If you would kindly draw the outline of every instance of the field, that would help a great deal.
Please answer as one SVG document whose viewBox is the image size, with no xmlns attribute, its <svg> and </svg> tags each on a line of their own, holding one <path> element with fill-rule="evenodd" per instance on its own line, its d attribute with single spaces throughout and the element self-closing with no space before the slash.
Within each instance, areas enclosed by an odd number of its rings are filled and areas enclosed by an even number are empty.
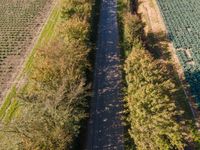
<svg viewBox="0 0 200 150">
<path fill-rule="evenodd" d="M 188 83 L 190 87 L 192 96 L 195 100 L 198 105 L 199 107 L 200 105 L 200 85 L 199 87 L 200 80 L 200 49 L 199 45 L 200 31 L 200 23 L 198 20 L 200 19 L 198 14 L 200 13 L 200 9 L 199 8 L 200 2 L 195 0 L 175 0 L 177 1 L 171 0 L 157 0 L 158 2 L 159 7 L 162 13 L 165 23 L 167 26 L 168 34 L 169 38 L 173 43 L 175 50 L 176 53 L 183 68 L 185 76 L 185 78 Z"/>
<path fill-rule="evenodd" d="M 166 27 L 164 26 L 160 11 L 157 6 L 157 0 L 138 0 L 138 9 L 137 13 L 125 13 L 121 12 L 118 14 L 123 15 L 124 19 L 123 26 L 122 27 L 124 32 L 123 36 L 125 51 L 127 51 L 125 58 L 124 72 L 126 84 L 125 88 L 126 93 L 124 98 L 126 103 L 125 108 L 128 111 L 127 116 L 127 125 L 129 136 L 127 136 L 127 145 L 128 149 L 135 149 L 131 147 L 135 144 L 137 149 L 145 150 L 156 149 L 188 149 L 199 149 L 198 145 L 199 141 L 199 135 L 195 133 L 197 130 L 193 123 L 193 115 L 186 96 L 183 90 L 182 80 L 179 80 L 179 74 L 182 70 L 180 65 L 177 61 L 177 58 L 171 41 L 166 36 Z M 124 4 L 127 0 L 121 0 Z M 131 138 L 134 144 L 130 144 Z M 127 7 L 125 11 L 129 10 Z"/>
<path fill-rule="evenodd" d="M 90 17 L 92 2 L 85 0 L 80 2 L 68 0 L 60 2 L 59 0 L 55 4 L 47 20 L 38 37 L 29 54 L 26 58 L 24 62 L 23 68 L 18 75 L 17 78 L 19 84 L 13 84 L 0 108 L 0 122 L 1 126 L 0 139 L 0 145 L 1 149 L 65 149 L 72 146 L 79 133 L 82 126 L 83 119 L 86 119 L 87 99 L 89 86 L 86 85 L 86 72 L 89 65 L 87 58 L 90 49 L 88 45 L 90 45 L 89 39 L 90 29 Z M 30 138 L 24 137 L 25 133 L 31 134 Z M 15 130 L 16 129 L 20 132 L 6 132 L 9 130 Z M 78 8 L 73 14 L 70 13 L 74 8 Z M 53 96 L 45 97 L 50 94 Z"/>
<path fill-rule="evenodd" d="M 32 49 L 37 39 L 41 29 L 45 22 L 50 12 L 54 2 L 54 0 L 14 0 L 16 1 L 10 0 L 2 0 L 0 3 L 0 19 L 1 17 L 0 24 L 0 100 L 5 94 L 7 88 L 8 90 L 15 80 L 17 74 L 22 67 L 25 59 Z"/>
<path fill-rule="evenodd" d="M 27 57 L 25 61 L 24 72 L 21 73 L 23 74 L 20 74 L 18 79 L 16 79 L 20 82 L 24 80 L 23 78 L 25 73 L 29 71 L 30 66 L 32 63 L 34 56 L 33 58 L 36 49 L 42 47 L 43 44 L 46 43 L 50 42 L 50 40 L 55 36 L 55 32 L 56 25 L 59 21 L 60 15 L 60 6 L 58 2 L 54 8 L 49 18 L 40 35 L 38 40 L 34 46 L 34 47 L 29 57 Z M 3 121 L 8 122 L 14 117 L 18 110 L 20 105 L 19 104 L 14 97 L 16 96 L 16 84 L 14 83 L 13 82 L 12 87 L 9 91 L 6 97 L 4 97 L 4 99 L 3 103 L 0 108 L 0 121 Z M 13 109 L 14 113 L 10 113 Z"/>
</svg>

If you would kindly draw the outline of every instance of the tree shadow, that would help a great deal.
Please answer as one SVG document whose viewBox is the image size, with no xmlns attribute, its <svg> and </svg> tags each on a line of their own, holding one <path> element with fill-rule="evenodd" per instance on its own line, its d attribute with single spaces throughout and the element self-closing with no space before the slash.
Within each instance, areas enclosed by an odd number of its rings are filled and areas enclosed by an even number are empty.
<svg viewBox="0 0 200 150">
<path fill-rule="evenodd" d="M 162 59 L 166 60 L 170 58 L 171 56 L 171 55 L 168 49 L 168 44 L 169 40 L 168 40 L 165 32 L 163 32 L 153 33 L 151 32 L 146 35 L 145 46 L 153 56 L 154 58 L 158 59 Z"/>
<path fill-rule="evenodd" d="M 95 67 L 95 60 L 97 39 L 99 23 L 100 11 L 101 4 L 101 0 L 94 0 L 92 3 L 91 16 L 89 21 L 90 23 L 90 30 L 88 40 L 91 42 L 88 42 L 88 43 L 92 44 L 87 46 L 92 48 L 87 57 L 90 65 L 90 68 L 87 68 L 86 72 L 86 76 L 87 80 L 86 81 L 86 85 L 88 85 L 92 84 L 94 71 L 93 73 L 93 71 Z M 73 147 L 69 149 L 75 150 L 78 150 L 85 149 L 87 141 L 88 131 L 90 130 L 88 126 L 89 120 L 89 116 L 88 117 L 80 122 L 81 125 L 80 132 L 75 141 L 74 139 Z M 88 107 L 86 110 L 86 111 L 89 115 L 90 112 L 90 104 L 92 97 L 91 95 L 90 95 L 86 97 L 88 104 L 87 102 Z M 92 89 L 90 87 L 87 92 L 92 93 Z M 66 149 L 68 149 L 67 147 Z M 92 88 L 92 85 L 91 86 Z"/>
<path fill-rule="evenodd" d="M 185 92 L 185 91 L 189 91 L 190 87 L 191 87 L 189 82 L 186 80 L 180 79 L 180 78 L 177 71 L 172 63 L 167 63 L 167 66 L 170 73 L 170 77 L 169 78 L 173 80 L 173 82 L 175 85 L 177 90 L 173 92 L 172 99 L 174 99 L 176 105 L 179 110 L 184 110 L 184 111 L 181 118 L 178 119 L 191 121 L 192 118 L 193 120 L 193 113 L 191 109 L 189 102 L 188 104 L 188 99 L 187 97 L 190 92 L 186 93 Z M 165 60 L 167 61 L 171 60 L 172 56 L 171 52 L 169 49 L 169 42 L 172 42 L 172 37 L 164 32 L 153 33 L 151 32 L 146 35 L 145 45 L 146 49 L 150 52 L 155 59 Z M 194 93 L 192 94 L 193 96 L 191 97 L 194 97 Z M 187 73 L 185 72 L 185 74 L 189 74 Z M 200 91 L 199 89 L 199 93 L 200 95 Z M 170 36 L 171 38 L 168 37 Z M 183 84 L 181 83 L 184 82 Z"/>
<path fill-rule="evenodd" d="M 197 107 L 199 111 L 200 109 L 200 85 L 199 87 L 200 83 L 200 71 L 195 71 L 187 70 L 185 71 L 184 72 L 185 76 L 185 80 L 188 84 L 188 90 L 191 98 L 196 104 L 196 109 Z"/>
<path fill-rule="evenodd" d="M 180 81 L 180 77 L 178 75 L 177 71 L 175 69 L 173 64 L 169 63 L 168 66 L 168 70 L 170 70 L 170 77 L 171 75 L 170 79 L 172 79 L 174 84 L 175 84 L 176 88 L 176 91 L 173 92 L 172 99 L 176 100 L 175 101 L 176 107 L 177 105 L 178 110 L 183 111 L 184 111 L 182 115 L 182 117 L 181 119 L 189 121 L 193 121 L 194 118 L 193 113 L 191 109 L 190 105 L 188 101 L 189 99 L 188 100 L 188 95 L 187 91 L 189 90 L 189 87 L 185 80 L 181 79 Z"/>
</svg>

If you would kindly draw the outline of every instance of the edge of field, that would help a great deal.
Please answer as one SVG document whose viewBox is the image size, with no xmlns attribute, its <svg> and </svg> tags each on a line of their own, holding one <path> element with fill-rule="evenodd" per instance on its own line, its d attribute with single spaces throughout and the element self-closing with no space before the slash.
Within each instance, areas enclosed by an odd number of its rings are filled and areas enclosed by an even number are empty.
<svg viewBox="0 0 200 150">
<path fill-rule="evenodd" d="M 187 117 L 185 117 L 191 119 L 194 121 L 197 128 L 200 129 L 200 123 L 199 112 L 198 107 L 194 100 L 192 100 L 192 97 L 190 91 L 190 87 L 188 83 L 186 82 L 184 72 L 178 57 L 176 54 L 174 46 L 172 41 L 169 40 L 167 36 L 166 38 L 168 43 L 169 51 L 171 54 L 172 55 L 171 58 L 172 59 L 171 62 L 174 66 L 176 71 L 176 77 L 178 81 L 181 86 L 183 92 L 182 96 L 183 95 L 186 97 L 182 97 L 182 101 L 179 102 L 181 102 L 180 105 L 184 110 Z M 162 25 L 164 28 L 165 33 L 166 31 L 166 35 L 168 34 L 168 30 L 166 26 L 165 21 L 164 19 L 157 0 L 155 0 L 152 2 L 154 6 L 156 11 L 157 11 L 159 15 L 158 16 L 159 21 Z"/>
<path fill-rule="evenodd" d="M 174 73 L 176 82 L 180 85 L 181 90 L 177 94 L 179 95 L 180 99 L 180 101 L 177 101 L 182 109 L 185 111 L 184 116 L 189 119 L 194 119 L 194 114 L 193 110 L 190 105 L 189 99 L 185 91 L 185 87 L 182 82 L 181 77 L 182 79 L 181 67 L 176 55 L 173 50 L 173 44 L 167 38 L 164 34 L 167 34 L 167 30 L 165 25 L 160 11 L 158 7 L 157 1 L 155 0 L 148 1 L 144 0 L 140 0 L 139 13 L 143 14 L 142 15 L 142 20 L 146 23 L 146 27 L 145 30 L 146 34 L 153 34 L 154 38 L 158 38 L 158 39 L 155 39 L 160 46 L 163 47 L 162 50 L 163 51 L 171 54 L 170 58 L 167 53 L 166 56 L 162 59 L 165 59 L 170 62 L 173 66 L 175 70 L 175 72 Z M 159 37 L 162 33 L 164 37 L 163 36 L 164 39 L 159 40 Z M 167 47 L 164 46 L 167 45 Z"/>
<path fill-rule="evenodd" d="M 59 21 L 60 15 L 60 5 L 59 0 L 56 0 L 51 9 L 52 9 L 49 13 L 48 18 L 47 18 L 45 23 L 41 29 L 35 41 L 35 43 L 33 47 L 30 51 L 23 63 L 22 68 L 17 77 L 15 81 L 11 87 L 7 92 L 7 93 L 3 99 L 3 101 L 0 107 L 0 121 L 2 121 L 9 122 L 17 113 L 20 106 L 19 102 L 15 99 L 15 97 L 17 93 L 18 88 L 19 88 L 26 82 L 25 75 L 29 70 L 33 61 L 34 55 L 37 49 L 41 47 L 43 45 L 42 44 L 46 43 L 46 44 L 55 36 L 55 32 L 56 26 Z"/>
</svg>

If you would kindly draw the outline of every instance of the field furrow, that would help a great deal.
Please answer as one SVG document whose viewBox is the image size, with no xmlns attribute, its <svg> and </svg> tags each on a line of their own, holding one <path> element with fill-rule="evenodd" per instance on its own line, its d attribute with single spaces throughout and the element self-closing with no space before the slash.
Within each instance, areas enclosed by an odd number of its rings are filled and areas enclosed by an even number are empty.
<svg viewBox="0 0 200 150">
<path fill-rule="evenodd" d="M 169 39 L 172 41 L 175 49 L 176 54 L 178 57 L 184 71 L 186 81 L 189 83 L 191 91 L 192 96 L 196 101 L 199 107 L 200 105 L 200 52 L 200 48 L 199 44 L 200 36 L 200 21 L 199 23 L 200 17 L 200 11 L 199 7 L 200 5 L 200 1 L 194 0 L 157 0 L 159 6 L 165 22 L 166 26 L 167 26 L 168 34 Z"/>
<path fill-rule="evenodd" d="M 34 46 L 35 43 L 46 20 L 50 13 L 55 0 L 2 0 L 0 3 L 0 61 L 0 100 L 4 96 L 6 92 L 14 82 L 18 72 L 22 67 L 23 62 Z"/>
</svg>

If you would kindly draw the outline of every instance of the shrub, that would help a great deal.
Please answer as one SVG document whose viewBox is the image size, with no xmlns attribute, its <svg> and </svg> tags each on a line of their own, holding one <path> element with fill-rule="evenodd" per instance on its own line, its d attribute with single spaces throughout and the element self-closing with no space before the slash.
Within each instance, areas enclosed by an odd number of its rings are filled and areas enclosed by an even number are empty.
<svg viewBox="0 0 200 150">
<path fill-rule="evenodd" d="M 76 16 L 81 19 L 89 18 L 87 17 L 90 16 L 91 6 L 92 0 L 62 0 L 62 18 L 69 19 L 75 16 Z"/>
<path fill-rule="evenodd" d="M 143 36 L 144 32 L 144 24 L 141 22 L 139 17 L 135 15 L 133 15 L 130 13 L 126 13 L 124 19 L 124 36 L 125 50 L 127 50 L 131 51 L 132 49 L 132 47 L 137 47 L 138 45 L 141 41 L 144 35 Z"/>
</svg>

